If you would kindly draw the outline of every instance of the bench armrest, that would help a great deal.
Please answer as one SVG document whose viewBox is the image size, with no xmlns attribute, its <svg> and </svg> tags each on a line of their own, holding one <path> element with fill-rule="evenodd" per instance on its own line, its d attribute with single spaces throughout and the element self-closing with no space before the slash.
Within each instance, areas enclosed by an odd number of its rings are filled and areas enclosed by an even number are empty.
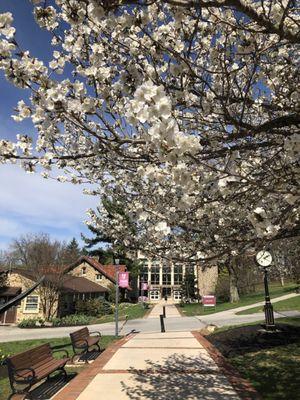
<svg viewBox="0 0 300 400">
<path fill-rule="evenodd" d="M 92 331 L 94 332 L 89 332 L 90 335 L 94 334 L 98 334 L 99 337 L 101 337 L 101 333 L 98 331 Z"/>
<path fill-rule="evenodd" d="M 34 368 L 27 367 L 25 368 L 12 369 L 13 376 L 15 381 L 17 381 L 21 380 L 24 382 L 33 381 L 36 375 Z M 30 371 L 32 375 L 29 375 L 25 377 L 21 375 L 18 374 L 22 372 L 27 372 L 25 371 Z"/>
<path fill-rule="evenodd" d="M 76 348 L 84 348 L 89 347 L 88 342 L 88 340 L 86 339 L 81 339 L 75 342 L 72 342 L 72 345 Z"/>
<path fill-rule="evenodd" d="M 52 353 L 53 354 L 59 352 L 63 352 L 66 354 L 62 357 L 65 358 L 69 358 L 69 354 L 67 350 L 65 349 L 51 349 Z"/>
</svg>

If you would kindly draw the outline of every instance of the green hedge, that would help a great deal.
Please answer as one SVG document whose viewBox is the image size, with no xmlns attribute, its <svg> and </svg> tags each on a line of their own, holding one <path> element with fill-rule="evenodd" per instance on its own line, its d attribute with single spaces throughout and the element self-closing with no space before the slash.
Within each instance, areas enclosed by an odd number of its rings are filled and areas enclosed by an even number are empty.
<svg viewBox="0 0 300 400">
<path fill-rule="evenodd" d="M 51 320 L 52 324 L 53 327 L 68 326 L 86 325 L 90 324 L 92 319 L 90 316 L 79 314 L 73 314 L 75 315 L 70 315 L 60 318 L 54 318 Z"/>
<path fill-rule="evenodd" d="M 96 299 L 92 299 L 90 300 L 79 300 L 76 302 L 75 309 L 77 314 L 82 314 L 95 317 L 100 316 L 111 314 L 113 313 L 113 309 L 111 305 L 111 304 L 104 300 Z"/>
<path fill-rule="evenodd" d="M 45 322 L 46 321 L 42 318 L 36 317 L 38 318 L 29 318 L 23 319 L 20 323 L 19 321 L 18 327 L 23 328 L 34 328 L 44 326 Z"/>
</svg>

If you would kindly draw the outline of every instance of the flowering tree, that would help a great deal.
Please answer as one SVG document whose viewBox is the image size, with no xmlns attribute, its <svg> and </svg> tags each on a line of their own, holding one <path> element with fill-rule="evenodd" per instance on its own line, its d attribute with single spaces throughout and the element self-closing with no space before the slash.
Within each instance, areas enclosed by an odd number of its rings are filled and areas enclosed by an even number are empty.
<svg viewBox="0 0 300 400">
<path fill-rule="evenodd" d="M 229 252 L 237 254 L 258 241 L 261 245 L 270 240 L 297 235 L 299 231 L 298 163 L 300 150 L 298 73 L 299 47 L 299 13 L 294 0 L 233 0 L 203 1 L 199 0 L 137 1 L 64 0 L 48 1 L 33 0 L 35 18 L 40 27 L 53 33 L 53 59 L 48 66 L 24 51 L 18 43 L 11 14 L 7 13 L 0 15 L 1 52 L 0 67 L 13 85 L 32 90 L 29 102 L 19 101 L 14 119 L 19 121 L 30 117 L 39 133 L 35 143 L 28 135 L 20 135 L 15 143 L 0 141 L 0 162 L 20 160 L 28 172 L 34 171 L 37 165 L 44 167 L 43 177 L 48 177 L 54 165 L 64 171 L 57 179 L 79 183 L 86 180 L 100 185 L 92 194 L 110 196 L 126 207 L 126 216 L 116 213 L 113 222 L 104 211 L 99 215 L 91 211 L 91 221 L 103 231 L 108 230 L 111 236 L 133 248 L 141 247 L 148 252 L 155 250 L 174 257 L 198 259 L 220 257 Z"/>
</svg>

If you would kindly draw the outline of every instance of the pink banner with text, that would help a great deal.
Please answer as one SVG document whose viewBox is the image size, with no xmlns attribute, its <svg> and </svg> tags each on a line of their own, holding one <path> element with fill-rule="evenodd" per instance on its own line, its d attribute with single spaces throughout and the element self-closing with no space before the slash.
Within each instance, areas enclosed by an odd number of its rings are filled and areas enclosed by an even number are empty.
<svg viewBox="0 0 300 400">
<path fill-rule="evenodd" d="M 123 288 L 127 288 L 129 285 L 129 272 L 120 272 L 119 275 L 119 286 Z"/>
</svg>

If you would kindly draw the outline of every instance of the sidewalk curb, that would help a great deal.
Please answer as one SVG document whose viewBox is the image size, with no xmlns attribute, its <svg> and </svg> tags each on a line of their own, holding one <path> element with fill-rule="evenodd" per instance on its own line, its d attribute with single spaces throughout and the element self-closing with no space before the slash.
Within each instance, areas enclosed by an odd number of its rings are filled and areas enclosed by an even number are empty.
<svg viewBox="0 0 300 400">
<path fill-rule="evenodd" d="M 130 333 L 124 337 L 108 346 L 103 353 L 99 355 L 93 363 L 89 365 L 82 371 L 68 384 L 56 395 L 51 399 L 56 400 L 76 400 L 83 391 L 90 383 L 96 375 L 100 373 L 104 366 L 124 344 L 134 337 L 137 333 Z"/>
<path fill-rule="evenodd" d="M 191 332 L 201 345 L 205 348 L 220 370 L 226 377 L 242 400 L 262 400 L 262 398 L 256 390 L 249 381 L 241 377 L 239 373 L 215 347 L 204 337 L 200 333 L 196 331 Z"/>
</svg>

